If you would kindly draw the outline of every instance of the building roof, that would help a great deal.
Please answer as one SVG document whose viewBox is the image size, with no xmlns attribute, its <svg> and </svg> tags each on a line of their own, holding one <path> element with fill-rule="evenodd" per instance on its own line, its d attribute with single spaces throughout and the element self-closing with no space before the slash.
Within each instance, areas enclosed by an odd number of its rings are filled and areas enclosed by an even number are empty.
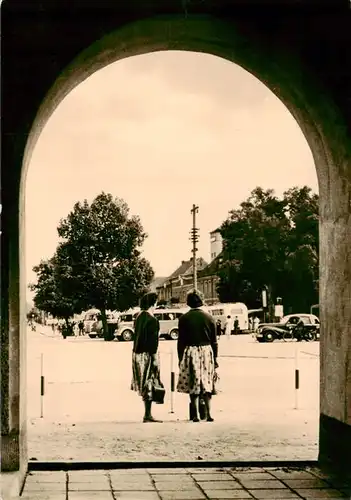
<svg viewBox="0 0 351 500">
<path fill-rule="evenodd" d="M 166 279 L 166 277 L 155 277 L 151 283 L 150 286 L 150 290 L 151 292 L 155 292 L 157 288 L 158 287 L 163 284 Z"/>
<path fill-rule="evenodd" d="M 220 254 L 213 259 L 213 261 L 201 270 L 199 270 L 198 275 L 198 277 L 203 277 L 216 275 L 219 263 L 219 261 L 222 257 L 222 251 Z"/>
<path fill-rule="evenodd" d="M 190 260 L 182 261 L 182 262 L 180 266 L 169 276 L 162 281 L 164 282 L 158 283 L 157 288 L 161 288 L 164 284 L 172 279 L 178 278 L 179 276 L 190 275 L 192 274 L 192 259 L 188 259 Z M 198 259 L 197 257 L 197 262 L 198 270 L 199 272 L 207 266 L 207 262 L 201 257 L 199 257 Z"/>
<path fill-rule="evenodd" d="M 165 280 L 169 280 L 173 278 L 177 277 L 186 273 L 192 265 L 192 261 L 190 260 L 186 260 L 188 261 L 182 261 L 181 265 Z"/>
</svg>

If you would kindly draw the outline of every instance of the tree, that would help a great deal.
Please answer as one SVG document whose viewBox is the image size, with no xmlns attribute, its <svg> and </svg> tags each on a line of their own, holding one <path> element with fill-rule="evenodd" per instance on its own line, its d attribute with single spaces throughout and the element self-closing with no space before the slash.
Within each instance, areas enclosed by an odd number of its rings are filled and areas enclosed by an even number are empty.
<svg viewBox="0 0 351 500">
<path fill-rule="evenodd" d="M 296 311 L 303 311 L 308 309 L 310 305 L 318 302 L 319 276 L 319 218 L 318 214 L 319 202 L 319 196 L 311 193 L 311 189 L 306 186 L 300 189 L 293 188 L 284 193 L 284 198 L 289 216 L 290 224 L 287 257 L 285 265 L 286 273 L 285 299 L 288 304 L 291 304 Z"/>
<path fill-rule="evenodd" d="M 31 290 L 35 292 L 34 300 L 34 304 L 37 309 L 50 313 L 57 318 L 65 320 L 67 329 L 69 329 L 69 319 L 76 313 L 81 311 L 81 303 L 79 300 L 79 296 L 73 286 L 74 281 L 70 273 L 70 268 L 67 262 L 64 258 L 64 253 L 59 249 L 50 260 L 43 261 L 32 269 L 37 273 L 37 283 L 29 286 Z"/>
<path fill-rule="evenodd" d="M 218 293 L 222 301 L 242 301 L 254 308 L 261 306 L 261 293 L 263 288 L 267 288 L 270 302 L 277 296 L 283 297 L 285 305 L 293 309 L 305 310 L 307 306 L 317 300 L 318 290 L 318 196 L 311 193 L 311 189 L 306 186 L 302 188 L 295 187 L 284 193 L 283 199 L 278 199 L 273 190 L 264 190 L 258 187 L 252 191 L 248 199 L 241 204 L 239 209 L 231 211 L 228 218 L 220 227 L 224 242 L 222 261 L 219 267 L 219 278 Z"/>
<path fill-rule="evenodd" d="M 155 273 L 146 259 L 141 257 L 140 248 L 147 236 L 144 232 L 139 217 L 129 215 L 129 208 L 124 201 L 109 194 L 102 193 L 89 205 L 86 199 L 83 203 L 76 203 L 73 209 L 65 219 L 61 220 L 58 229 L 58 233 L 61 238 L 60 251 L 67 256 L 71 285 L 76 292 L 79 302 L 83 303 L 85 308 L 94 307 L 100 309 L 105 340 L 112 340 L 113 336 L 109 333 L 107 324 L 106 309 L 117 309 L 122 311 L 136 305 L 141 295 L 147 291 Z"/>
</svg>

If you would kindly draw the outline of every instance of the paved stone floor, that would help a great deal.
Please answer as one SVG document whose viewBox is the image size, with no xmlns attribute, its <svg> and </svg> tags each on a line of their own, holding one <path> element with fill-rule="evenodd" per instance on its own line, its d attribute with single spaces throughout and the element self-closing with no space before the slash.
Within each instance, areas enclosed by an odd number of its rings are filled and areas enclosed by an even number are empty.
<svg viewBox="0 0 351 500">
<path fill-rule="evenodd" d="M 338 474 L 321 470 L 317 468 L 247 468 L 197 468 L 94 470 L 86 470 L 30 472 L 27 476 L 21 500 L 206 500 L 227 500 L 232 499 L 243 500 L 250 499 L 263 500 L 267 499 L 282 500 L 302 499 L 307 500 L 330 499 L 334 498 L 351 499 L 351 473 Z"/>
</svg>

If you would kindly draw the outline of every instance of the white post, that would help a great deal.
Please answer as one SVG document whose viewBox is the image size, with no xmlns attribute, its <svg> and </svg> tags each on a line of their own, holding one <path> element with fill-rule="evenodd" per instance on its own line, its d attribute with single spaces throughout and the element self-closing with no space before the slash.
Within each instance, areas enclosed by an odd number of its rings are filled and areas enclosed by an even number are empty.
<svg viewBox="0 0 351 500">
<path fill-rule="evenodd" d="M 171 409 L 170 413 L 174 413 L 174 400 L 175 382 L 174 363 L 173 356 L 173 352 L 171 349 L 170 354 L 171 373 Z"/>
<path fill-rule="evenodd" d="M 298 410 L 298 405 L 299 401 L 298 396 L 300 379 L 299 381 L 299 356 L 298 343 L 296 340 L 295 349 L 295 405 L 294 409 Z"/>
<path fill-rule="evenodd" d="M 41 381 L 40 385 L 41 393 L 41 403 L 40 418 L 43 418 L 43 406 L 44 400 L 43 402 L 44 396 L 44 384 L 43 365 L 43 353 L 41 353 L 41 374 L 40 381 Z"/>
</svg>

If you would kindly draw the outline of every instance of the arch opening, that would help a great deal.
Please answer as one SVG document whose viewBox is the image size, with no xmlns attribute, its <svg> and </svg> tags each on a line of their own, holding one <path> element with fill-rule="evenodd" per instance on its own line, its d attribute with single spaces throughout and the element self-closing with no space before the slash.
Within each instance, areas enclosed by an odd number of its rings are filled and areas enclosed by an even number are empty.
<svg viewBox="0 0 351 500">
<path fill-rule="evenodd" d="M 70 131 L 74 134 L 75 123 L 69 120 L 74 120 L 74 116 L 68 112 L 69 109 L 75 109 L 74 113 L 78 113 L 79 109 L 82 109 L 84 105 L 88 106 L 88 101 L 74 100 L 74 97 L 78 99 L 79 89 L 81 88 L 81 95 L 86 96 L 90 93 L 92 97 L 91 100 L 92 115 L 87 112 L 84 113 L 84 127 L 86 127 L 89 119 L 92 119 L 92 116 L 96 117 L 96 120 L 99 122 L 101 110 L 97 104 L 101 100 L 100 97 L 96 97 L 98 95 L 96 90 L 98 84 L 96 83 L 93 85 L 93 81 L 101 83 L 106 81 L 114 81 L 116 86 L 133 86 L 133 78 L 141 84 L 149 88 L 152 83 L 144 75 L 154 74 L 161 66 L 163 73 L 168 73 L 165 77 L 166 82 L 171 82 L 173 84 L 169 87 L 165 83 L 163 88 L 158 80 L 154 82 L 154 85 L 158 85 L 155 95 L 157 95 L 161 104 L 158 104 L 158 107 L 167 107 L 167 100 L 172 102 L 172 96 L 167 94 L 168 89 L 172 93 L 172 85 L 174 86 L 177 83 L 174 81 L 175 74 L 169 74 L 173 64 L 175 64 L 176 58 L 183 54 L 182 61 L 188 61 L 180 64 L 178 71 L 184 71 L 188 67 L 196 65 L 198 73 L 200 71 L 206 79 L 206 73 L 210 74 L 220 70 L 222 67 L 225 67 L 226 73 L 222 75 L 229 80 L 227 84 L 226 94 L 229 98 L 230 92 L 229 87 L 232 88 L 235 85 L 235 80 L 241 77 L 242 81 L 236 89 L 237 93 L 240 93 L 240 85 L 244 89 L 245 85 L 250 85 L 250 81 L 253 88 L 251 92 L 251 98 L 254 98 L 255 92 L 259 95 L 256 98 L 259 103 L 260 99 L 268 99 L 267 104 L 262 105 L 263 108 L 263 116 L 265 111 L 270 109 L 272 114 L 279 114 L 284 122 L 279 125 L 286 131 L 285 134 L 290 134 L 289 140 L 287 142 L 292 142 L 299 148 L 299 144 L 305 153 L 304 157 L 308 163 L 305 168 L 310 170 L 311 164 L 314 170 L 313 160 L 309 156 L 310 151 L 295 121 L 277 98 L 277 99 L 260 82 L 242 69 L 228 62 L 209 55 L 176 51 L 151 53 L 149 55 L 138 56 L 134 58 L 129 58 L 128 61 L 123 65 L 121 60 L 115 67 L 116 68 L 113 72 L 113 65 L 100 70 L 84 82 L 81 87 L 77 86 L 72 93 L 66 96 L 64 106 L 62 102 L 61 107 L 59 105 L 56 112 L 59 113 L 60 108 L 63 109 L 59 116 L 64 117 L 64 122 L 61 122 L 61 132 L 58 117 L 55 122 L 50 123 L 51 129 L 58 135 L 70 133 L 65 130 L 68 126 Z M 232 184 L 233 200 L 235 199 L 237 203 L 233 201 L 232 205 L 230 201 L 228 201 L 228 205 L 226 209 L 223 209 L 222 219 L 214 219 L 210 225 L 205 219 L 204 212 L 208 217 L 212 216 L 208 206 L 204 206 L 207 196 L 213 204 L 216 203 L 221 206 L 221 200 L 218 197 L 225 197 L 230 200 L 230 193 L 225 192 L 225 188 L 222 182 L 219 183 L 214 194 L 210 189 L 204 193 L 201 192 L 201 188 L 197 190 L 193 190 L 192 186 L 186 186 L 188 184 L 193 184 L 184 180 L 187 175 L 189 176 L 189 169 L 191 169 L 191 160 L 187 159 L 185 154 L 183 158 L 182 155 L 177 155 L 177 151 L 172 150 L 172 157 L 176 156 L 180 162 L 184 161 L 186 165 L 184 167 L 178 166 L 179 171 L 176 176 L 177 162 L 173 158 L 169 158 L 169 165 L 162 170 L 162 161 L 157 169 L 156 167 L 149 172 L 150 176 L 155 176 L 156 170 L 160 180 L 163 175 L 166 177 L 166 185 L 158 183 L 159 190 L 161 191 L 167 190 L 167 184 L 171 186 L 171 189 L 165 197 L 155 192 L 150 193 L 151 198 L 154 196 L 160 202 L 160 211 L 167 210 L 170 218 L 173 212 L 166 206 L 170 194 L 182 192 L 181 198 L 175 199 L 175 202 L 178 207 L 177 221 L 180 218 L 185 229 L 185 232 L 181 228 L 177 229 L 174 227 L 175 237 L 174 234 L 168 234 L 166 226 L 162 226 L 162 215 L 160 214 L 158 224 L 161 225 L 161 229 L 158 230 L 163 237 L 171 246 L 177 246 L 177 239 L 181 240 L 183 235 L 187 233 L 186 229 L 190 223 L 190 219 L 188 220 L 187 214 L 192 202 L 191 192 L 200 205 L 200 218 L 202 241 L 206 240 L 206 234 L 223 221 L 228 210 L 233 209 L 235 205 L 242 201 L 245 196 L 237 183 L 240 182 L 242 172 L 249 168 L 249 160 L 241 158 L 243 162 L 240 166 L 236 167 L 233 164 L 233 158 L 239 158 L 239 141 L 237 141 L 237 149 L 230 149 L 230 141 L 225 142 L 223 138 L 223 144 L 226 150 L 222 156 L 216 159 L 218 160 L 214 171 L 216 178 L 219 176 L 228 185 Z M 141 117 L 141 121 L 146 118 L 142 116 L 144 114 L 147 115 L 146 121 L 149 120 L 149 126 L 152 130 L 153 121 L 158 119 L 155 113 L 152 112 L 152 102 L 156 107 L 156 102 L 153 101 L 154 94 L 145 90 L 145 99 L 148 104 L 146 112 L 139 101 L 133 102 L 137 94 L 129 90 L 119 94 L 117 91 L 112 92 L 106 83 L 101 92 L 108 99 L 107 94 L 109 95 L 113 104 L 109 104 L 116 107 L 116 116 L 118 113 L 123 114 L 124 107 L 119 108 L 120 101 L 118 97 L 125 100 L 124 106 L 133 103 L 133 108 L 135 113 L 138 113 L 134 110 L 139 107 L 143 109 L 138 111 Z M 202 85 L 199 88 L 195 88 L 194 80 L 189 77 L 188 87 L 190 86 L 190 94 L 185 94 L 188 97 L 183 99 L 188 106 L 190 106 L 190 100 L 198 102 L 195 106 L 195 111 L 202 110 L 198 117 L 199 121 L 198 125 L 195 120 L 189 122 L 189 134 L 192 126 L 200 128 L 200 121 L 211 118 L 211 107 L 209 107 L 209 114 L 206 116 L 206 102 L 201 100 L 201 95 L 206 91 L 206 85 Z M 136 131 L 130 127 L 128 122 L 125 125 L 128 128 L 128 134 L 132 134 L 133 140 L 133 149 L 135 150 L 143 149 L 145 141 L 154 142 L 156 139 L 162 142 L 166 142 L 166 134 L 162 138 L 157 138 L 159 136 L 151 134 L 146 136 L 141 140 L 135 137 L 136 134 L 147 134 L 147 127 L 144 128 L 141 125 Z M 130 182 L 133 182 L 134 186 L 133 191 L 137 190 L 138 176 L 141 175 L 143 170 L 149 171 L 151 169 L 146 158 L 148 154 L 157 162 L 156 152 L 155 153 L 151 150 L 142 155 L 142 158 L 145 158 L 145 165 L 137 165 L 134 167 L 132 165 L 131 156 L 133 159 L 131 150 L 128 150 L 128 153 L 125 153 L 125 156 L 129 154 L 128 167 L 125 168 L 134 168 L 134 174 L 137 178 L 133 181 L 129 178 Z M 188 256 L 190 253 L 187 244 L 187 239 L 185 235 L 185 244 L 178 244 L 179 249 L 172 268 L 170 267 L 163 273 L 162 270 L 159 271 L 158 275 L 170 275 L 179 264 L 180 261 Z M 113 176 L 112 172 L 109 180 L 102 184 L 104 190 L 112 191 L 108 187 L 108 182 L 118 187 L 112 189 L 113 194 L 124 197 L 124 192 L 123 176 L 121 171 L 119 178 Z M 237 124 L 240 122 L 237 117 L 238 122 L 231 123 L 231 118 L 225 119 L 224 117 L 222 122 L 214 122 L 219 130 L 217 137 L 213 129 L 209 133 L 208 141 L 211 141 L 210 133 L 212 136 L 217 138 L 222 134 L 224 136 L 226 132 L 225 129 L 228 126 L 233 128 L 230 130 L 234 135 L 235 133 L 239 134 L 240 132 L 234 132 Z M 197 179 L 201 186 L 201 174 L 209 176 L 209 173 L 205 171 L 202 165 L 206 155 L 193 157 L 193 173 L 191 177 L 194 181 Z M 191 115 L 186 113 L 185 105 L 174 89 L 173 92 L 176 95 L 174 107 L 172 103 L 169 104 L 170 113 L 176 113 L 177 109 L 182 111 L 185 114 L 182 116 L 184 128 L 189 120 L 191 120 Z M 65 156 L 58 153 L 58 156 L 62 159 L 59 161 L 54 162 L 50 169 L 50 177 L 52 177 L 54 184 L 56 186 L 56 191 L 59 185 L 59 177 L 61 176 L 60 166 L 59 166 L 60 161 L 63 163 L 65 161 Z M 170 360 L 167 358 L 166 350 L 170 348 L 169 345 L 162 343 L 160 348 L 162 352 L 162 365 L 164 366 L 165 378 L 167 380 L 167 388 L 169 389 Z M 134 397 L 132 401 L 131 399 L 133 395 L 128 396 L 128 381 L 123 378 L 124 390 L 127 393 L 123 397 L 124 402 L 127 400 L 130 401 L 130 407 L 136 408 L 133 419 L 129 410 L 128 417 L 135 425 L 137 423 L 138 407 L 134 407 Z M 144 223 L 145 206 L 141 202 L 138 205 L 134 198 L 128 191 L 128 197 L 126 198 L 129 205 L 130 199 L 133 207 L 139 207 L 132 210 L 132 213 L 138 213 Z M 279 420 L 283 419 L 272 416 L 271 409 L 268 408 L 269 403 L 266 401 L 266 411 L 262 402 L 262 420 L 265 420 L 267 426 L 267 421 L 271 419 L 272 426 L 276 425 L 273 422 L 276 422 L 279 427 Z M 169 127 L 170 133 L 177 133 L 177 142 L 184 144 L 184 149 L 187 150 L 190 144 L 186 143 L 186 133 L 182 132 L 171 124 Z M 111 137 L 115 136 L 117 141 L 120 134 L 127 140 L 127 137 L 123 134 L 123 122 L 114 122 L 111 128 L 114 128 Z M 89 407 L 79 413 L 80 415 L 85 412 L 85 418 L 90 420 L 102 418 L 101 410 L 100 412 L 89 411 Z M 250 134 L 250 129 L 252 135 L 259 135 L 259 131 L 257 125 L 256 128 L 250 128 L 248 125 L 243 125 L 243 128 L 246 132 L 241 132 L 241 140 L 245 140 L 246 134 Z M 241 99 L 236 95 L 236 101 L 233 101 L 226 104 L 227 107 L 233 108 L 237 114 L 245 118 L 243 109 L 240 110 L 238 108 L 238 99 Z M 150 236 L 155 247 L 157 246 L 161 248 L 160 257 L 161 260 L 164 251 L 162 238 L 157 239 L 151 233 Z M 157 231 L 156 226 L 152 225 L 152 219 L 157 219 L 157 211 L 148 220 L 145 214 L 145 222 L 147 222 L 146 231 L 150 233 L 149 228 L 152 228 L 152 231 Z M 272 187 L 262 176 L 258 179 L 252 180 L 251 186 L 253 190 L 257 185 L 262 185 L 262 181 L 266 183 L 263 187 L 267 188 Z M 116 413 L 115 417 L 111 416 L 112 404 L 111 408 L 105 407 L 106 414 L 110 415 L 109 418 L 117 422 L 122 419 L 125 420 L 127 417 L 120 416 L 125 414 Z M 318 354 L 317 357 L 315 355 L 311 359 L 313 366 L 313 378 L 318 377 Z M 267 370 L 267 363 L 269 363 L 269 359 L 266 361 L 257 353 L 253 357 L 258 356 L 256 361 L 262 365 L 259 370 Z M 311 427 L 313 427 L 313 432 L 316 434 L 318 429 L 317 414 L 316 411 L 314 413 L 311 422 L 309 422 Z M 116 167 L 117 172 L 124 168 L 123 161 L 119 166 L 119 158 L 123 157 L 123 152 L 116 150 L 116 161 L 118 166 Z M 282 163 L 281 173 L 277 173 L 277 176 L 283 176 L 284 172 L 287 176 L 289 171 L 289 166 L 283 165 L 284 155 L 279 156 Z M 251 384 L 251 388 L 258 383 L 259 376 L 257 374 L 251 377 L 248 377 L 248 384 Z M 103 166 L 98 170 L 99 180 L 96 181 L 101 183 L 100 175 L 109 176 L 107 169 Z M 262 143 L 258 143 L 258 147 L 262 147 L 261 155 L 264 155 L 270 147 L 264 144 L 264 138 L 262 138 Z M 82 200 L 85 196 L 92 200 L 94 191 L 90 190 L 88 195 L 84 194 L 82 189 L 80 190 L 80 199 Z M 30 454 L 44 458 L 50 458 L 51 461 L 53 457 L 46 457 L 37 448 Z M 79 162 L 86 165 L 89 161 L 88 155 L 80 155 Z M 228 415 L 231 413 L 227 403 L 225 403 L 227 409 L 222 411 L 227 414 L 227 420 L 224 422 L 224 425 L 228 425 L 230 418 Z M 180 400 L 179 403 L 183 409 L 180 412 L 178 407 L 178 415 L 181 420 L 186 411 L 184 412 L 183 399 Z M 201 142 L 202 136 L 193 131 L 193 140 L 196 143 Z M 316 458 L 317 453 L 316 448 L 309 455 L 305 455 L 298 458 Z M 273 134 L 268 134 L 265 137 L 272 149 L 273 147 Z M 245 94 L 242 99 L 244 101 L 240 103 L 241 108 L 244 108 L 250 100 Z M 182 449 L 185 455 L 187 449 L 186 444 L 178 443 L 178 454 L 180 449 Z M 313 400 L 315 405 L 315 411 L 318 406 L 317 390 L 314 391 Z M 226 348 L 224 339 L 220 348 L 224 352 L 220 352 L 220 356 L 225 355 Z M 77 381 L 91 378 L 88 374 L 78 376 Z M 224 370 L 228 372 L 229 366 L 225 357 L 223 359 Z M 117 350 L 116 355 L 125 348 L 123 345 L 114 346 Z M 282 352 L 280 356 L 286 357 L 287 361 L 292 356 L 292 352 L 285 354 Z M 69 187 L 69 177 L 64 177 L 63 185 Z M 187 82 L 186 78 L 179 80 L 178 85 L 186 85 Z M 265 171 L 267 167 L 264 161 L 260 158 L 262 170 Z M 167 457 L 169 460 L 176 452 L 169 450 Z M 51 142 L 51 146 L 45 146 L 45 149 L 54 150 L 55 144 Z M 106 158 L 107 162 L 110 162 L 110 169 L 113 169 L 113 159 Z M 147 175 L 143 174 L 143 186 L 147 184 Z M 73 146 L 69 148 L 69 155 L 75 155 Z M 204 285 L 205 285 L 205 293 L 208 293 L 209 287 L 206 279 Z M 74 169 L 74 164 L 72 162 L 68 168 L 68 171 L 71 172 Z M 247 333 L 243 340 L 251 341 L 251 336 Z M 66 202 L 65 205 L 69 211 L 77 199 L 72 200 L 71 206 L 68 207 Z M 277 380 L 273 374 L 270 384 L 275 384 Z M 215 458 L 215 451 L 208 451 L 211 458 Z M 202 249 L 205 253 L 207 249 L 207 244 L 201 244 Z M 41 155 L 41 160 L 37 159 L 36 165 L 39 166 L 39 160 L 44 164 L 45 161 Z M 58 176 L 52 171 L 57 163 Z M 254 399 L 253 397 L 247 407 L 251 408 L 251 412 Z M 238 195 L 233 195 L 236 189 L 243 194 L 238 197 Z M 219 95 L 219 90 L 216 90 L 216 99 L 221 99 L 222 97 Z M 89 452 L 89 456 L 94 456 L 95 459 L 99 459 L 92 454 L 96 453 L 96 450 Z M 299 185 L 302 182 L 296 175 L 294 178 Z M 58 451 L 58 447 L 53 445 L 49 449 Z M 138 69 L 137 62 L 145 69 L 143 71 Z M 79 145 L 82 143 L 78 135 L 75 135 Z M 85 170 L 82 171 L 82 175 L 89 177 L 89 172 L 85 173 Z M 209 150 L 208 154 L 212 155 L 214 162 L 215 158 L 212 151 Z M 169 222 L 175 226 L 176 221 L 171 219 Z M 293 169 L 292 160 L 289 164 L 290 170 Z M 252 175 L 259 175 L 259 172 L 254 170 Z M 157 449 L 157 443 L 149 447 Z M 61 443 L 64 441 L 62 436 L 59 436 L 58 433 L 55 434 L 60 437 Z M 63 146 L 60 139 L 59 148 L 61 150 Z M 243 339 L 239 339 L 239 350 Z M 87 183 L 84 180 L 80 181 L 87 187 Z M 72 414 L 72 411 L 68 407 L 66 411 Z M 282 451 L 275 451 L 276 454 L 281 455 Z M 231 161 L 225 160 L 225 156 L 232 159 Z M 181 178 L 186 185 L 179 183 Z M 60 412 L 63 419 L 65 411 Z M 226 449 L 229 450 L 230 448 L 227 441 Z M 229 380 L 228 375 L 221 377 Z M 235 351 L 232 354 L 234 356 L 231 363 L 235 359 Z M 237 360 L 240 363 L 240 353 L 237 354 L 239 358 Z M 186 199 L 189 206 L 184 206 Z M 213 119 L 216 120 L 216 115 L 213 113 Z M 76 386 L 78 388 L 81 387 L 84 388 L 81 384 Z M 164 449 L 162 454 L 164 457 L 166 452 Z M 208 176 L 208 183 L 210 185 L 211 181 Z M 215 81 L 218 82 L 220 77 L 218 76 Z M 65 341 L 63 344 L 69 344 L 69 341 Z M 250 121 L 250 114 L 246 120 Z M 292 185 L 285 185 L 289 189 Z M 238 373 L 234 377 L 241 377 Z M 209 259 L 205 257 L 206 262 L 209 262 Z M 161 60 L 157 66 L 156 61 Z M 195 91 L 200 95 L 196 97 Z M 269 117 L 267 116 L 267 123 L 269 123 Z M 190 450 L 187 458 L 191 456 Z M 170 141 L 169 147 L 172 148 L 172 145 Z M 247 143 L 247 148 L 250 148 L 249 143 Z M 49 238 L 48 233 L 46 233 L 46 238 Z M 203 258 L 203 253 L 198 253 Z M 101 130 L 97 124 L 97 130 Z M 249 152 L 246 151 L 246 155 L 249 156 Z M 66 349 L 65 345 L 63 346 L 64 352 Z M 248 416 L 247 418 L 250 419 L 254 417 Z M 120 66 L 119 74 L 117 68 Z M 219 164 L 224 162 L 225 166 Z M 79 405 L 79 409 L 81 409 L 82 404 Z M 175 189 L 175 186 L 178 186 L 179 189 Z M 249 195 L 249 188 L 246 194 Z M 56 420 L 59 414 L 57 411 Z M 151 263 L 156 261 L 151 259 Z M 231 340 L 236 340 L 233 336 Z M 245 419 L 243 415 L 240 418 Z M 156 439 L 159 440 L 159 434 Z M 69 455 L 72 455 L 72 452 L 69 452 Z M 185 57 L 188 53 L 189 57 Z M 162 82 L 162 78 L 160 77 L 160 81 Z M 53 195 L 53 199 L 55 199 L 55 195 Z M 212 289 L 214 285 L 211 283 Z M 52 364 L 54 360 L 48 364 Z M 293 398 L 291 400 L 292 407 Z M 61 426 L 61 430 L 63 430 L 63 426 Z M 160 131 L 163 128 L 160 126 Z M 91 136 L 91 141 L 94 138 Z M 105 156 L 102 161 L 105 161 Z M 173 177 L 170 172 L 173 172 Z M 48 200 L 51 199 L 51 194 Z M 67 365 L 67 370 L 70 370 Z M 279 431 L 284 433 L 284 430 Z M 149 442 L 152 439 L 149 437 Z M 150 456 L 153 456 L 153 451 Z M 123 151 L 121 143 L 120 146 Z M 91 151 L 90 155 L 94 153 Z M 64 194 L 64 187 L 62 193 Z M 182 212 L 186 214 L 185 217 Z M 206 228 L 204 231 L 204 224 Z M 46 366 L 48 362 L 46 359 Z M 238 394 L 240 398 L 242 395 Z M 52 413 L 51 409 L 46 411 L 50 411 Z M 240 452 L 238 451 L 240 459 Z M 98 141 L 100 136 L 97 137 Z M 313 346 L 314 350 L 316 345 Z M 190 58 L 193 55 L 193 59 Z M 165 129 L 168 127 L 165 125 Z M 284 190 L 280 188 L 280 191 Z M 316 389 L 318 382 L 316 383 Z M 104 388 L 101 386 L 101 390 Z M 244 406 L 239 403 L 240 406 Z M 138 457 L 134 457 L 136 460 Z M 170 431 L 167 429 L 166 432 Z M 270 176 L 272 182 L 272 177 Z M 37 179 L 39 181 L 39 176 Z M 150 245 L 148 248 L 150 250 Z M 126 457 L 128 459 L 128 454 Z M 280 135 L 283 138 L 283 135 Z M 49 176 L 47 178 L 49 180 Z M 225 391 L 227 393 L 227 389 Z M 270 403 L 272 405 L 272 401 Z M 216 402 L 214 404 L 216 406 Z M 37 446 L 37 442 L 35 444 Z"/>
</svg>

